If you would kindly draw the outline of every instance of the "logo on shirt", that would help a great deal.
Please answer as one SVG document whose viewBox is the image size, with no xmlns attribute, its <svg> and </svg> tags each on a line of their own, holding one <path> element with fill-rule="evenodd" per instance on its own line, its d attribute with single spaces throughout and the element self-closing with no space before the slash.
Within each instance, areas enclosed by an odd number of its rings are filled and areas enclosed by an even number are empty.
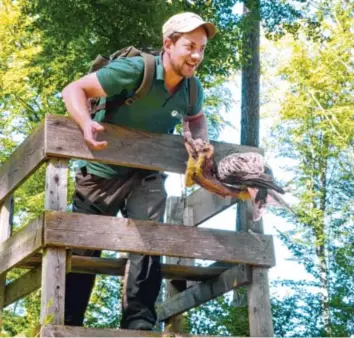
<svg viewBox="0 0 354 338">
<path fill-rule="evenodd" d="M 174 110 L 171 112 L 171 116 L 181 120 L 183 119 L 183 115 L 176 110 Z"/>
</svg>

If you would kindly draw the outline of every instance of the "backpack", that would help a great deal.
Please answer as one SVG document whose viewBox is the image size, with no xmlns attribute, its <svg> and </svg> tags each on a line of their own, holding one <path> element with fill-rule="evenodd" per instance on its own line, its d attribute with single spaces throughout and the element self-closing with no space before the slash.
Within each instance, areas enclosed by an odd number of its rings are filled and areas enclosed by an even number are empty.
<svg viewBox="0 0 354 338">
<path fill-rule="evenodd" d="M 114 60 L 124 57 L 130 57 L 139 56 L 143 57 L 144 65 L 144 72 L 142 81 L 139 87 L 131 97 L 120 97 L 115 100 L 99 104 L 100 98 L 98 97 L 88 99 L 88 105 L 90 113 L 93 119 L 95 115 L 99 110 L 105 109 L 106 113 L 103 122 L 108 121 L 110 116 L 115 109 L 123 105 L 131 105 L 137 100 L 143 98 L 149 91 L 152 85 L 155 74 L 155 53 L 150 50 L 144 51 L 137 49 L 133 46 L 129 46 L 113 53 L 109 58 L 101 55 L 98 55 L 90 67 L 89 73 L 95 72 L 101 68 L 107 65 Z M 188 78 L 189 96 L 189 101 L 187 109 L 187 114 L 191 111 L 197 100 L 198 93 L 197 82 L 195 77 Z"/>
</svg>

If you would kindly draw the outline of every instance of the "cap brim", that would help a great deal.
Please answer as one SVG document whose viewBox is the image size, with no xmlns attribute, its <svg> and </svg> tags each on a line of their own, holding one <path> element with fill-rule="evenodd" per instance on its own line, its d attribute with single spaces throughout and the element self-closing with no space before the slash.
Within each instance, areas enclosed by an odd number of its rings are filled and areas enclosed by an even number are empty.
<svg viewBox="0 0 354 338">
<path fill-rule="evenodd" d="M 191 32 L 192 31 L 198 28 L 203 26 L 206 29 L 209 40 L 210 39 L 214 37 L 216 33 L 216 30 L 215 25 L 209 22 L 203 22 L 197 21 L 199 22 L 190 23 L 178 30 L 178 32 L 183 33 Z"/>
</svg>

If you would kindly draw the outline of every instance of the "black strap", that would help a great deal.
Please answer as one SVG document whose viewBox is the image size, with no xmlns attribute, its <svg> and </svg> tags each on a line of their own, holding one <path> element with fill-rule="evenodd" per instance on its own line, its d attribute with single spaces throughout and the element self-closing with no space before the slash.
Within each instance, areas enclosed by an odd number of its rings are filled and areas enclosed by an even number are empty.
<svg viewBox="0 0 354 338">
<path fill-rule="evenodd" d="M 132 97 L 126 99 L 125 104 L 133 104 L 137 99 L 141 99 L 145 96 L 146 96 L 152 86 L 154 77 L 155 75 L 155 58 L 153 55 L 145 53 L 141 53 L 142 56 L 144 61 L 144 70 L 143 79 L 138 89 L 137 89 Z"/>
<path fill-rule="evenodd" d="M 115 100 L 106 102 L 107 103 L 101 105 L 105 107 L 101 109 L 105 109 L 105 115 L 103 121 L 104 122 L 110 122 L 110 120 L 113 114 L 116 110 L 117 109 L 125 104 L 126 99 L 127 98 L 123 96 L 121 97 L 120 97 Z"/>
<path fill-rule="evenodd" d="M 107 101 L 103 104 L 97 105 L 95 110 L 96 112 L 100 110 L 105 109 L 105 116 L 102 122 L 109 122 L 110 119 L 114 111 L 120 107 L 125 104 L 128 105 L 133 104 L 137 99 L 141 99 L 146 96 L 150 89 L 152 85 L 155 74 L 155 58 L 153 55 L 145 53 L 141 53 L 144 61 L 144 70 L 143 79 L 138 89 L 137 89 L 132 97 L 127 98 L 123 96 L 111 101 Z"/>
</svg>

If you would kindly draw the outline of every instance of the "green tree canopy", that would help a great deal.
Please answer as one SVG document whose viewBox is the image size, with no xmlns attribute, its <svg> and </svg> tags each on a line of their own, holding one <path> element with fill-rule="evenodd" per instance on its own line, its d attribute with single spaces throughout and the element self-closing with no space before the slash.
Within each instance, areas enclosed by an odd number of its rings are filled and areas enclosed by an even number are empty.
<svg viewBox="0 0 354 338">
<path fill-rule="evenodd" d="M 283 307 L 277 306 L 279 327 L 289 327 L 288 333 L 300 336 L 345 336 L 353 334 L 352 311 L 353 306 L 352 277 L 352 263 L 353 255 L 352 246 L 354 215 L 352 200 L 354 192 L 353 139 L 354 121 L 352 117 L 354 105 L 353 95 L 354 91 L 353 71 L 354 61 L 352 51 L 354 46 L 352 37 L 354 5 L 341 1 L 331 1 L 331 11 L 325 11 L 325 20 L 321 22 L 320 36 L 312 42 L 306 38 L 306 32 L 300 30 L 297 38 L 282 42 L 280 46 L 290 51 L 290 60 L 279 66 L 279 75 L 289 86 L 284 98 L 280 103 L 281 108 L 277 117 L 277 123 L 273 131 L 279 151 L 278 155 L 284 158 L 284 164 L 289 158 L 291 165 L 283 166 L 288 172 L 292 172 L 291 191 L 298 201 L 295 207 L 296 216 L 283 214 L 297 229 L 284 233 L 280 233 L 285 244 L 314 280 L 311 291 L 306 283 L 290 282 L 286 284 L 295 289 L 295 295 L 283 299 Z M 310 317 L 312 321 L 311 326 L 307 325 Z"/>
</svg>

